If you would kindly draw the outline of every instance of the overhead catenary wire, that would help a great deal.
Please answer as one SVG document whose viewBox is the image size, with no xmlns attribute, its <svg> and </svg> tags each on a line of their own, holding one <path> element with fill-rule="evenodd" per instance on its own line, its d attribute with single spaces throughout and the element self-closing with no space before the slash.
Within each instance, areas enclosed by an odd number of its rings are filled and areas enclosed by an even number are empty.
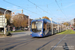
<svg viewBox="0 0 75 50">
<path fill-rule="evenodd" d="M 27 9 L 23 7 L 10 2 L 5 0 L 2 0 L 5 2 L 18 7 L 30 12 L 38 15 L 42 16 L 42 15 L 35 12 L 31 12 L 33 11 Z M 34 3 L 33 2 L 34 5 L 42 10 L 44 11 L 42 12 L 45 12 L 49 14 L 50 16 L 50 13 L 46 11 L 40 7 L 38 6 Z M 55 17 L 55 16 L 51 14 L 53 17 Z"/>
<path fill-rule="evenodd" d="M 50 13 L 46 11 L 34 3 L 29 0 L 28 1 L 34 5 L 39 8 L 44 12 L 45 12 L 50 15 Z M 51 14 L 54 18 L 55 16 Z"/>
<path fill-rule="evenodd" d="M 25 8 L 21 6 L 15 4 L 7 1 L 5 0 L 3 0 L 3 1 L 15 6 L 16 6 L 23 9 L 35 14 L 40 15 L 42 15 L 37 13 L 36 12 L 32 12 L 32 11 Z M 44 11 L 42 12 L 45 12 L 49 14 L 50 16 L 50 13 L 49 13 L 40 7 L 36 5 L 37 4 L 30 2 L 40 8 L 42 10 Z M 51 15 L 53 16 L 52 13 Z M 30 0 L 28 0 L 28 1 L 29 1 Z M 55 16 L 54 15 L 54 17 L 55 17 Z"/>
<path fill-rule="evenodd" d="M 46 11 L 34 3 L 29 0 L 28 1 L 34 5 L 42 10 L 44 11 L 42 12 L 45 12 L 50 15 L 50 13 Z M 55 0 L 58 6 L 65 17 L 67 17 L 63 12 L 59 5 L 58 4 L 56 0 Z M 55 16 L 51 14 L 54 18 Z"/>
<path fill-rule="evenodd" d="M 63 12 L 58 3 L 57 0 L 55 0 L 56 3 L 60 10 L 64 15 L 66 17 L 67 17 Z"/>
<path fill-rule="evenodd" d="M 29 0 L 28 1 L 34 5 L 42 10 L 43 10 L 43 12 L 49 13 L 43 9 L 34 3 Z"/>
<path fill-rule="evenodd" d="M 5 0 L 3 0 L 3 1 L 15 6 L 16 6 L 23 9 L 35 14 L 39 15 L 41 15 L 35 12 L 32 12 L 32 11 L 20 6 L 13 3 L 9 2 Z"/>
</svg>

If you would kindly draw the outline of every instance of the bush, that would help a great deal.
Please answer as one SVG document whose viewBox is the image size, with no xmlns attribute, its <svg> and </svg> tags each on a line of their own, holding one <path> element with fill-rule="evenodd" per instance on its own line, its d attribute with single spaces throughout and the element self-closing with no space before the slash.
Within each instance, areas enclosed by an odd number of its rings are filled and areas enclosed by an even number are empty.
<svg viewBox="0 0 75 50">
<path fill-rule="evenodd" d="M 7 36 L 11 36 L 12 35 L 9 31 L 6 35 Z"/>
</svg>

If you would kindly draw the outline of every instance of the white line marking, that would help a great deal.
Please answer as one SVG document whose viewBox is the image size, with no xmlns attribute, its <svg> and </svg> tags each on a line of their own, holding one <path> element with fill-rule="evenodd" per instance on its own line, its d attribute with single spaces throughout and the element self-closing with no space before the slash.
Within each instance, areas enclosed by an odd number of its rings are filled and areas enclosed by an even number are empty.
<svg viewBox="0 0 75 50">
<path fill-rule="evenodd" d="M 56 47 L 67 35 L 65 35 L 55 46 L 51 49 L 54 50 Z"/>
</svg>

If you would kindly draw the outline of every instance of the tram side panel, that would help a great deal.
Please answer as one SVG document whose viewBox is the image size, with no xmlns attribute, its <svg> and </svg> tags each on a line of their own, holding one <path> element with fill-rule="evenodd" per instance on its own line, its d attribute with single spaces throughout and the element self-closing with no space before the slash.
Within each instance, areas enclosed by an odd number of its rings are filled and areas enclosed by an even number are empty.
<svg viewBox="0 0 75 50">
<path fill-rule="evenodd" d="M 53 34 L 57 33 L 56 32 L 55 24 L 53 24 Z"/>
</svg>

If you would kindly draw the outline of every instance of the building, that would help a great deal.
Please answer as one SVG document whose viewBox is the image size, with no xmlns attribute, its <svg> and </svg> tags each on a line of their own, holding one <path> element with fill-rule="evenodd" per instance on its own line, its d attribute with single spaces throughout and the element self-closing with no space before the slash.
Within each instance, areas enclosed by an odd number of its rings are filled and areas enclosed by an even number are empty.
<svg viewBox="0 0 75 50">
<path fill-rule="evenodd" d="M 4 17 L 1 16 L 4 14 L 4 12 L 6 11 L 6 14 L 8 14 L 11 15 L 11 11 L 0 7 L 0 26 L 2 26 L 2 27 L 0 27 L 0 31 L 4 30 L 4 27 L 3 26 L 5 25 L 3 24 L 4 23 L 3 21 L 4 21 Z M 7 11 L 6 10 L 7 10 Z"/>
<path fill-rule="evenodd" d="M 0 7 L 0 13 L 4 14 L 5 10 L 8 10 Z M 7 13 L 5 14 L 11 14 L 11 11 L 9 10 L 5 12 Z"/>
</svg>

